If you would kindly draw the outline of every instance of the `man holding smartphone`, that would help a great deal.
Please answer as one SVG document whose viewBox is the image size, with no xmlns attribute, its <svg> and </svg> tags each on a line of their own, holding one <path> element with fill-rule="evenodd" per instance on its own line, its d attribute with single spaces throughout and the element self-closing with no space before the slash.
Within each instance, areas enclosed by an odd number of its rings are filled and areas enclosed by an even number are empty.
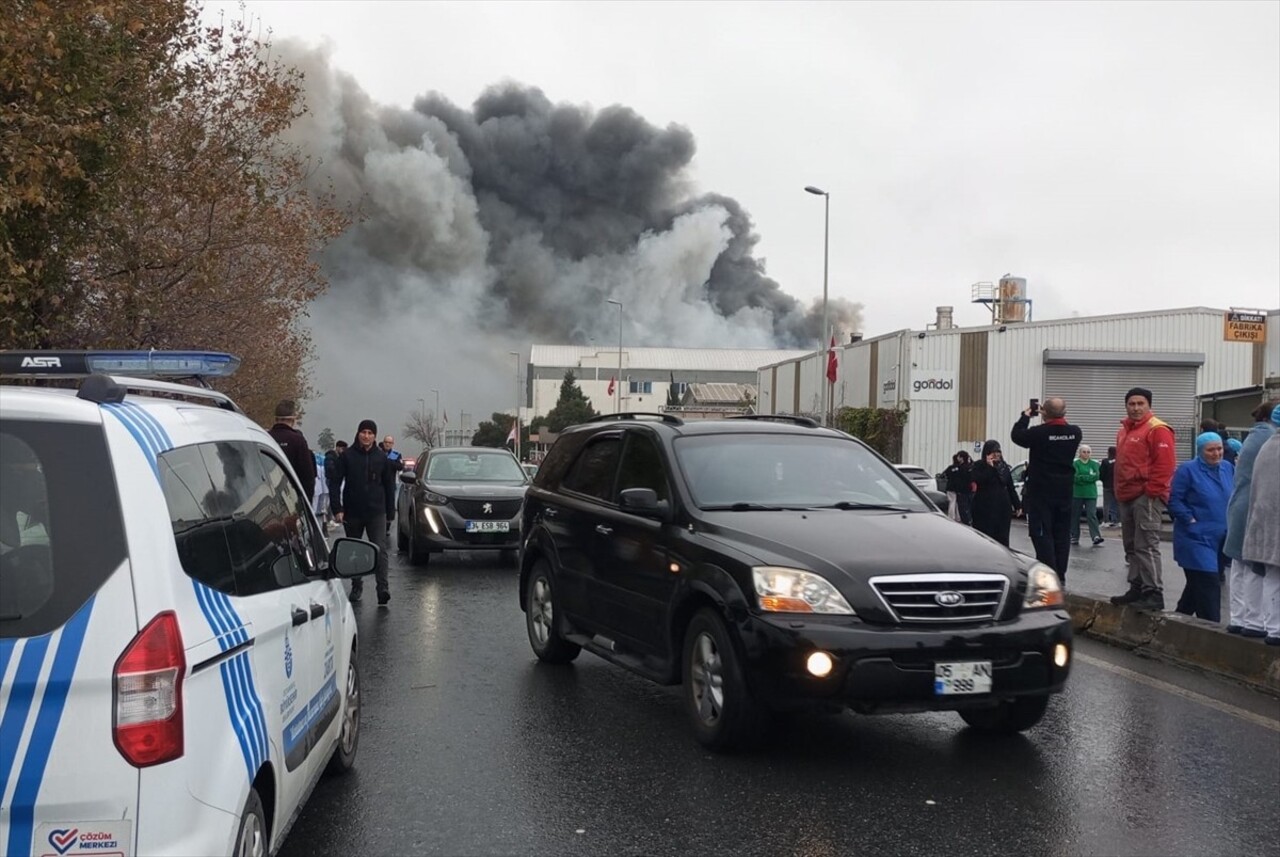
<svg viewBox="0 0 1280 857">
<path fill-rule="evenodd" d="M 1055 569 L 1061 580 L 1065 580 L 1069 560 L 1075 474 L 1074 460 L 1082 437 L 1081 428 L 1066 421 L 1066 404 L 1063 398 L 1055 396 L 1044 399 L 1042 407 L 1037 399 L 1031 399 L 1030 404 L 1010 431 L 1014 443 L 1029 450 L 1028 471 L 1024 502 L 1029 534 L 1035 548 L 1037 559 Z M 1032 427 L 1029 421 L 1042 410 L 1042 424 Z"/>
</svg>

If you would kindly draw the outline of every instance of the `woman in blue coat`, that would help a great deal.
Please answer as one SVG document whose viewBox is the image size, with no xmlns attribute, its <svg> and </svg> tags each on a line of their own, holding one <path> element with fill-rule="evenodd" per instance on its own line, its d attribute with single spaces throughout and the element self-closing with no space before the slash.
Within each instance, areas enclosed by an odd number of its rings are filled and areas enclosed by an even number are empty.
<svg viewBox="0 0 1280 857">
<path fill-rule="evenodd" d="M 1214 432 L 1204 432 L 1196 438 L 1197 457 L 1178 466 L 1174 477 L 1168 507 L 1173 520 L 1174 558 L 1186 575 L 1186 584 L 1176 608 L 1177 612 L 1216 622 L 1220 621 L 1220 573 L 1224 566 L 1222 551 L 1227 529 L 1227 509 L 1234 478 L 1233 465 L 1223 460 L 1224 446 L 1221 436 Z"/>
</svg>

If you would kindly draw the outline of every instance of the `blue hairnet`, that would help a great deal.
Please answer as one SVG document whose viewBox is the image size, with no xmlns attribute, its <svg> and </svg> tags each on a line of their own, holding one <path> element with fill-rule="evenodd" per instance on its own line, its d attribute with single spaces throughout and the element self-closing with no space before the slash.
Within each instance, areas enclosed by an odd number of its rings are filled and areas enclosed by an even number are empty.
<svg viewBox="0 0 1280 857">
<path fill-rule="evenodd" d="M 1204 432 L 1197 436 L 1195 441 L 1197 454 L 1201 452 L 1206 444 L 1211 443 L 1223 443 L 1222 436 L 1215 432 Z"/>
</svg>

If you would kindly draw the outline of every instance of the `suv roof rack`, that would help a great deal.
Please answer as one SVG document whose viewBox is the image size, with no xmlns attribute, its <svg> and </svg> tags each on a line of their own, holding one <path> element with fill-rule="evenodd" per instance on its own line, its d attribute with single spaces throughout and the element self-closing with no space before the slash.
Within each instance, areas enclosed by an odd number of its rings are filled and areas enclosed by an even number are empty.
<svg viewBox="0 0 1280 857">
<path fill-rule="evenodd" d="M 214 390 L 188 385 L 140 378 L 92 374 L 81 380 L 76 397 L 100 404 L 121 402 L 126 392 L 140 393 L 159 398 L 182 399 L 215 406 L 221 409 L 239 413 L 244 413 L 229 396 Z"/>
<path fill-rule="evenodd" d="M 814 419 L 799 415 L 777 414 L 745 414 L 727 417 L 726 419 L 765 421 L 775 421 L 786 422 L 810 428 L 818 428 L 819 424 Z"/>
<path fill-rule="evenodd" d="M 680 418 L 673 415 L 656 412 L 624 412 L 620 413 L 598 415 L 587 420 L 588 423 L 603 422 L 615 420 L 636 420 L 642 417 L 657 419 L 665 423 L 673 425 L 683 425 L 684 421 Z"/>
</svg>

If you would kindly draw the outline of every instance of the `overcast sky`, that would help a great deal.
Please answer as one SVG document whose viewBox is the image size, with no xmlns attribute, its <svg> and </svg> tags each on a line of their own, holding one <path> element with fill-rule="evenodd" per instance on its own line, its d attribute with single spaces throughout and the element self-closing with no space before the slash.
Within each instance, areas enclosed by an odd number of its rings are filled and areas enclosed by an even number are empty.
<svg viewBox="0 0 1280 857">
<path fill-rule="evenodd" d="M 250 2 L 246 9 L 281 38 L 328 45 L 329 61 L 379 104 L 407 110 L 430 91 L 465 110 L 490 85 L 510 81 L 540 89 L 550 101 L 598 110 L 624 104 L 660 130 L 673 123 L 689 130 L 697 146 L 686 172 L 692 191 L 735 198 L 752 218 L 768 276 L 805 306 L 822 294 L 823 204 L 802 187 L 814 184 L 830 192 L 830 295 L 863 304 L 861 325 L 868 336 L 932 322 L 937 305 L 954 305 L 958 324 L 980 324 L 990 315 L 970 300 L 970 285 L 1009 273 L 1027 278 L 1035 319 L 1200 305 L 1274 308 L 1280 304 L 1280 4 L 1269 2 L 1012 3 L 570 3 Z M 235 4 L 207 3 L 206 14 L 238 14 Z M 465 384 L 448 392 L 463 401 Z"/>
</svg>

